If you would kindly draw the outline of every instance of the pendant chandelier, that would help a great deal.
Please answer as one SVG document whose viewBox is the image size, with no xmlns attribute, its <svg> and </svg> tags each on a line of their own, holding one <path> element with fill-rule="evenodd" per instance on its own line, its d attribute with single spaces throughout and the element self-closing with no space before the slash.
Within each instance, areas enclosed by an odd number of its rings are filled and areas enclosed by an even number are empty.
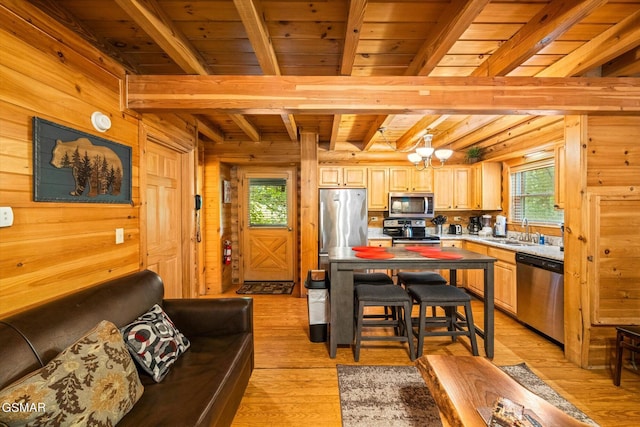
<svg viewBox="0 0 640 427">
<path fill-rule="evenodd" d="M 427 133 L 422 137 L 425 146 L 418 147 L 415 152 L 408 155 L 408 160 L 414 164 L 418 170 L 424 170 L 430 167 L 437 169 L 443 167 L 446 160 L 447 160 L 453 155 L 453 150 L 449 149 L 434 149 L 431 144 L 434 135 Z M 441 162 L 440 166 L 434 166 L 433 163 L 433 155 Z"/>
</svg>

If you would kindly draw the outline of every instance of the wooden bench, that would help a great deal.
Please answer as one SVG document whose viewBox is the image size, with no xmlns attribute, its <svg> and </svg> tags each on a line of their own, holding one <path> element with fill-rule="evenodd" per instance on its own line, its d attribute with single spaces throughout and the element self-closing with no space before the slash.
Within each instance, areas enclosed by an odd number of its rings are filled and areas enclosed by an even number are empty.
<svg viewBox="0 0 640 427">
<path fill-rule="evenodd" d="M 518 403 L 531 410 L 548 426 L 587 426 L 528 390 L 486 359 L 482 357 L 464 356 L 427 355 L 418 359 L 416 364 L 439 408 L 442 421 L 445 426 L 482 426 L 486 424 L 476 409 L 480 407 L 492 407 L 497 397 L 504 397 Z"/>
</svg>

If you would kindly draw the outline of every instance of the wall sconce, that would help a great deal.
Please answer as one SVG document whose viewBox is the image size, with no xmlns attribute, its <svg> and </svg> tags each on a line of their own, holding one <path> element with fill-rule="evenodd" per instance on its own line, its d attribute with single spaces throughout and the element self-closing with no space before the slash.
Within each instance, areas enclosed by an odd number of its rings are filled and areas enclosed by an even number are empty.
<svg viewBox="0 0 640 427">
<path fill-rule="evenodd" d="M 423 137 L 424 145 L 425 146 L 416 148 L 416 152 L 412 153 L 408 155 L 408 160 L 414 164 L 418 170 L 423 170 L 431 167 L 435 169 L 443 167 L 446 160 L 447 160 L 452 156 L 453 152 L 451 149 L 435 149 L 430 145 L 433 138 L 433 134 L 426 133 Z M 432 157 L 435 156 L 441 163 L 440 167 L 435 167 L 432 163 Z M 419 167 L 421 163 L 423 167 Z"/>
<path fill-rule="evenodd" d="M 95 129 L 100 132 L 104 132 L 111 128 L 111 121 L 109 117 L 102 113 L 97 111 L 91 114 L 91 122 Z"/>
</svg>

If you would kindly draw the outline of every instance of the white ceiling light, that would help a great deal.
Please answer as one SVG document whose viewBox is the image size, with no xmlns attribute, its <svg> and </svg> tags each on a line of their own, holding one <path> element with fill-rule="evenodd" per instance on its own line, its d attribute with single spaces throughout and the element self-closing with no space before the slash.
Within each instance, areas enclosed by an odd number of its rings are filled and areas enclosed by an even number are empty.
<svg viewBox="0 0 640 427">
<path fill-rule="evenodd" d="M 445 161 L 451 157 L 454 152 L 450 149 L 434 149 L 431 144 L 434 135 L 427 132 L 422 138 L 424 142 L 424 146 L 418 147 L 415 152 L 408 155 L 408 160 L 414 164 L 418 170 L 423 170 L 429 167 L 436 168 L 440 168 L 444 166 Z M 434 155 L 441 163 L 440 167 L 435 167 L 432 163 L 432 159 Z"/>
<path fill-rule="evenodd" d="M 91 121 L 95 129 L 100 132 L 104 132 L 111 128 L 111 121 L 109 117 L 102 113 L 97 111 L 91 114 Z"/>
</svg>

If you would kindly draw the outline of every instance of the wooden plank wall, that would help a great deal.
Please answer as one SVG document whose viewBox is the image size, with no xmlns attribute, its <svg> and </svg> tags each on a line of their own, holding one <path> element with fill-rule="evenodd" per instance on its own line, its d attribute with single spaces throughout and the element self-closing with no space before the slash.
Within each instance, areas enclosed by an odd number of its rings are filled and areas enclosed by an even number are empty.
<svg viewBox="0 0 640 427">
<path fill-rule="evenodd" d="M 585 242 L 588 248 L 588 300 L 589 308 L 588 313 L 590 326 L 586 360 L 589 367 L 609 366 L 613 355 L 615 332 L 614 324 L 640 324 L 640 232 L 640 221 L 638 215 L 640 204 L 640 145 L 637 140 L 640 133 L 640 116 L 626 117 L 589 116 L 587 124 L 586 157 L 587 170 L 586 175 L 589 219 L 587 236 L 591 238 Z"/>
<path fill-rule="evenodd" d="M 120 92 L 125 74 L 122 67 L 102 54 L 72 32 L 61 26 L 27 2 L 7 1 L 0 5 L 0 78 L 2 85 L 0 96 L 0 206 L 10 206 L 14 212 L 14 226 L 0 229 L 0 316 L 141 269 L 140 170 L 139 117 L 120 110 Z M 133 205 L 113 205 L 82 203 L 33 202 L 32 119 L 34 115 L 76 129 L 132 147 Z M 94 111 L 100 111 L 111 118 L 112 128 L 102 135 L 93 129 L 89 118 Z M 125 243 L 115 245 L 115 228 L 124 228 Z M 171 135 L 173 126 L 169 125 L 163 131 Z"/>
</svg>

